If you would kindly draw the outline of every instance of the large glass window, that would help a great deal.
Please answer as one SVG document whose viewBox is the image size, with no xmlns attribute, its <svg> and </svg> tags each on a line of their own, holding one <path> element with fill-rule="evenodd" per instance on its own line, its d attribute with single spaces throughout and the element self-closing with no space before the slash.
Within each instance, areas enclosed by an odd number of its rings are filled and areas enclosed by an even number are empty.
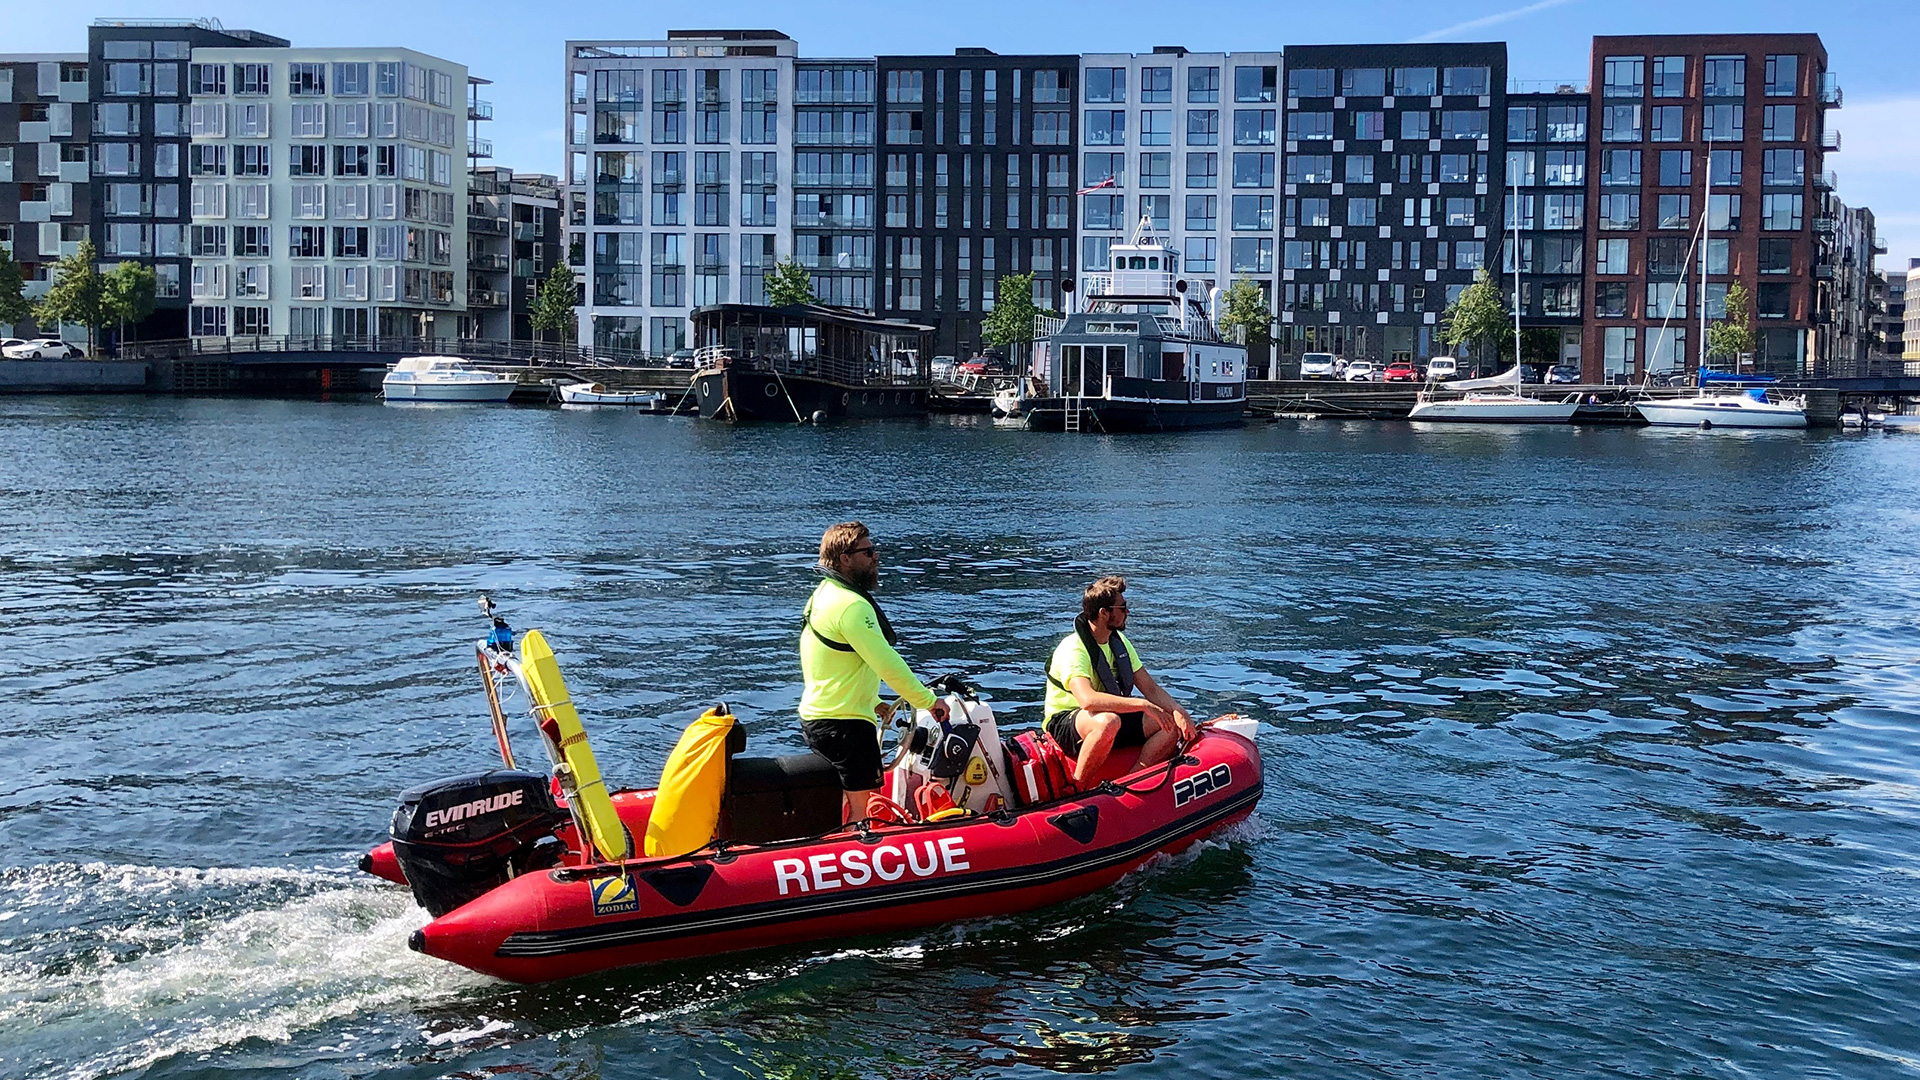
<svg viewBox="0 0 1920 1080">
<path fill-rule="evenodd" d="M 1449 67 L 1445 69 L 1443 91 L 1446 95 L 1483 96 L 1489 94 L 1490 82 L 1490 68 L 1483 66 L 1470 66 L 1466 67 Z"/>
<path fill-rule="evenodd" d="M 1335 74 L 1332 68 L 1289 68 L 1287 73 L 1288 93 L 1290 97 L 1330 97 L 1335 95 Z"/>
<path fill-rule="evenodd" d="M 1683 56 L 1654 57 L 1653 64 L 1653 96 L 1660 98 L 1671 98 L 1684 97 L 1686 93 L 1686 72 L 1687 58 Z"/>
<path fill-rule="evenodd" d="M 1645 96 L 1645 60 L 1641 57 L 1610 56 L 1603 60 L 1603 96 L 1607 98 L 1620 98 L 1637 99 Z"/>
<path fill-rule="evenodd" d="M 1213 103 L 1219 101 L 1220 81 L 1220 69 L 1216 67 L 1204 67 L 1196 66 L 1188 69 L 1188 78 L 1187 101 L 1191 103 Z"/>
<path fill-rule="evenodd" d="M 1118 67 L 1096 67 L 1084 69 L 1084 101 L 1092 103 L 1120 103 L 1127 101 L 1126 88 L 1127 69 Z"/>
<path fill-rule="evenodd" d="M 1379 68 L 1345 69 L 1342 74 L 1342 93 L 1347 96 L 1376 97 L 1385 95 L 1386 75 L 1385 69 Z"/>
<path fill-rule="evenodd" d="M 1710 56 L 1705 59 L 1703 67 L 1703 94 L 1707 97 L 1745 98 L 1745 56 Z"/>
<path fill-rule="evenodd" d="M 1126 112 L 1122 110 L 1086 110 L 1085 115 L 1085 140 L 1088 145 L 1126 145 Z"/>
<path fill-rule="evenodd" d="M 1676 142 L 1683 141 L 1685 136 L 1684 111 L 1683 106 L 1655 106 L 1651 110 L 1650 142 Z"/>
<path fill-rule="evenodd" d="M 1234 68 L 1235 86 L 1235 102 L 1272 102 L 1276 101 L 1277 79 L 1277 68 L 1270 66 L 1240 66 Z"/>
<path fill-rule="evenodd" d="M 1736 142 L 1744 140 L 1744 106 L 1736 104 L 1706 105 L 1704 112 L 1704 138 L 1711 142 Z"/>
<path fill-rule="evenodd" d="M 1795 105 L 1767 105 L 1763 111 L 1763 140 L 1770 142 L 1790 142 L 1796 140 L 1796 127 L 1797 111 Z"/>
<path fill-rule="evenodd" d="M 1276 141 L 1276 110 L 1236 109 L 1234 113 L 1234 145 L 1274 145 Z M 1332 138 L 1333 114 L 1329 113 L 1292 113 L 1289 117 L 1290 127 L 1295 119 L 1313 118 L 1313 122 L 1301 124 L 1301 134 L 1288 133 L 1292 139 Z M 1319 132 L 1324 125 L 1324 133 Z"/>
<path fill-rule="evenodd" d="M 1642 137 L 1642 105 L 1608 105 L 1601 107 L 1602 121 L 1602 142 L 1639 142 Z"/>
<path fill-rule="evenodd" d="M 1431 67 L 1408 67 L 1393 69 L 1393 94 L 1397 96 L 1410 96 L 1421 97 L 1434 95 L 1436 91 L 1436 69 Z"/>
<path fill-rule="evenodd" d="M 1765 62 L 1765 95 L 1769 97 L 1790 97 L 1798 95 L 1799 57 L 1794 54 L 1767 55 Z"/>
<path fill-rule="evenodd" d="M 1274 187 L 1275 167 L 1275 155 L 1271 153 L 1234 153 L 1233 158 L 1233 186 L 1238 188 L 1253 187 Z"/>
</svg>

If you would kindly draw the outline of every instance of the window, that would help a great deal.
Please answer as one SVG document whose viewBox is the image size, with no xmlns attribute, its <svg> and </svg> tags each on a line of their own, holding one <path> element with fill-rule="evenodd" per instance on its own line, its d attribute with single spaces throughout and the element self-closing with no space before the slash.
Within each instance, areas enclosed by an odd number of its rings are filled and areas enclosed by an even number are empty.
<svg viewBox="0 0 1920 1080">
<path fill-rule="evenodd" d="M 1512 142 L 1531 142 L 1539 140 L 1540 107 L 1531 105 L 1510 105 L 1508 109 L 1508 120 L 1507 141 Z"/>
<path fill-rule="evenodd" d="M 227 186 L 221 183 L 200 181 L 194 181 L 190 188 L 190 214 L 194 217 L 223 218 L 227 216 Z"/>
<path fill-rule="evenodd" d="M 271 93 L 270 73 L 270 64 L 262 63 L 236 63 L 232 65 L 234 93 L 238 95 L 264 96 Z"/>
<path fill-rule="evenodd" d="M 327 217 L 326 204 L 326 184 L 294 184 L 290 190 L 290 205 L 294 218 L 315 220 Z"/>
<path fill-rule="evenodd" d="M 1708 210 L 1708 228 L 1717 231 L 1737 231 L 1741 225 L 1741 196 L 1737 194 L 1714 194 L 1709 197 Z"/>
<path fill-rule="evenodd" d="M 1763 152 L 1763 184 L 1767 186 L 1783 186 L 1800 187 L 1804 184 L 1805 151 L 1796 149 L 1768 149 Z"/>
<path fill-rule="evenodd" d="M 1185 241 L 1184 249 L 1186 270 L 1191 273 L 1204 274 L 1217 273 L 1218 239 L 1210 236 L 1202 237 L 1189 236 Z"/>
<path fill-rule="evenodd" d="M 1794 141 L 1796 134 L 1796 107 L 1792 105 L 1769 105 L 1764 107 L 1763 141 L 1771 142 Z"/>
<path fill-rule="evenodd" d="M 1360 140 L 1378 140 L 1385 139 L 1385 112 L 1376 110 L 1358 110 L 1351 113 L 1353 124 L 1353 138 Z"/>
<path fill-rule="evenodd" d="M 1645 58 L 1610 56 L 1603 61 L 1603 96 L 1607 98 L 1623 98 L 1636 99 L 1645 96 Z"/>
<path fill-rule="evenodd" d="M 1219 101 L 1220 81 L 1220 69 L 1216 67 L 1190 67 L 1188 73 L 1187 102 L 1192 103 L 1213 103 Z"/>
<path fill-rule="evenodd" d="M 1585 182 L 1585 150 L 1550 150 L 1543 153 L 1545 164 L 1544 183 L 1550 186 L 1582 186 Z"/>
<path fill-rule="evenodd" d="M 289 176 L 325 176 L 327 172 L 327 147 L 320 145 L 298 145 L 289 147 Z"/>
<path fill-rule="evenodd" d="M 1212 146 L 1219 144 L 1219 111 L 1210 109 L 1188 110 L 1187 117 L 1187 146 Z"/>
<path fill-rule="evenodd" d="M 1234 195 L 1232 199 L 1232 229 L 1238 231 L 1271 231 L 1274 227 L 1274 197 L 1269 195 Z M 1305 200 L 1319 203 L 1323 209 L 1326 200 Z"/>
<path fill-rule="evenodd" d="M 1550 230 L 1584 230 L 1584 193 L 1548 193 L 1541 197 L 1542 214 L 1540 228 Z"/>
<path fill-rule="evenodd" d="M 1657 197 L 1658 215 L 1655 227 L 1663 229 L 1678 229 L 1689 228 L 1691 224 L 1690 207 L 1690 194 L 1662 194 Z"/>
<path fill-rule="evenodd" d="M 289 74 L 289 93 L 293 96 L 324 96 L 327 92 L 327 65 L 323 63 L 305 63 L 297 62 L 288 64 Z"/>
<path fill-rule="evenodd" d="M 226 93 L 227 67 L 223 64 L 191 64 L 189 70 L 189 81 L 190 93 L 195 96 L 211 95 L 222 96 Z"/>
<path fill-rule="evenodd" d="M 363 177 L 370 175 L 370 147 L 363 144 L 333 146 L 333 175 L 344 177 L 358 176 Z"/>
<path fill-rule="evenodd" d="M 1345 183 L 1374 183 L 1375 158 L 1370 154 L 1352 154 L 1345 158 Z"/>
<path fill-rule="evenodd" d="M 1798 94 L 1798 83 L 1799 57 L 1795 55 L 1767 55 L 1765 62 L 1765 97 L 1792 97 Z"/>
<path fill-rule="evenodd" d="M 1274 145 L 1276 141 L 1276 110 L 1235 109 L 1234 114 L 1234 145 Z M 1289 113 L 1289 137 L 1300 139 L 1324 139 L 1333 137 L 1333 113 Z"/>
<path fill-rule="evenodd" d="M 1237 188 L 1274 186 L 1275 155 L 1270 153 L 1234 153 L 1233 158 L 1233 186 Z"/>
<path fill-rule="evenodd" d="M 236 226 L 233 230 L 233 253 L 236 257 L 259 258 L 267 258 L 271 256 L 270 226 Z M 263 278 L 262 283 L 262 291 L 251 295 L 265 295 Z"/>
<path fill-rule="evenodd" d="M 227 146 L 223 144 L 193 144 L 188 147 L 189 176 L 223 176 L 227 174 Z"/>
<path fill-rule="evenodd" d="M 1172 114 L 1170 110 L 1142 110 L 1141 117 L 1140 146 L 1169 146 L 1172 141 Z"/>
<path fill-rule="evenodd" d="M 1126 155 L 1115 153 L 1088 153 L 1083 156 L 1082 182 L 1089 186 L 1111 178 L 1120 184 L 1125 184 L 1126 170 Z"/>
<path fill-rule="evenodd" d="M 1680 106 L 1656 106 L 1651 109 L 1651 117 L 1650 142 L 1678 142 L 1684 140 L 1684 108 Z"/>
<path fill-rule="evenodd" d="M 227 111 L 225 103 L 194 103 L 189 106 L 188 132 L 192 137 L 223 138 L 227 135 L 226 117 Z"/>
<path fill-rule="evenodd" d="M 370 93 L 369 65 L 364 62 L 343 62 L 334 64 L 334 95 L 344 97 L 365 97 Z"/>
<path fill-rule="evenodd" d="M 1791 317 L 1791 307 L 1792 287 L 1789 283 L 1771 282 L 1763 282 L 1758 285 L 1755 309 L 1758 317 L 1780 319 Z"/>
<path fill-rule="evenodd" d="M 1187 195 L 1185 199 L 1185 229 L 1190 232 L 1210 232 L 1217 231 L 1218 197 L 1213 195 Z"/>
<path fill-rule="evenodd" d="M 1378 200 L 1373 198 L 1350 198 L 1347 202 L 1347 224 L 1357 226 L 1372 226 L 1376 224 Z"/>
<path fill-rule="evenodd" d="M 1587 109 L 1585 105 L 1549 105 L 1545 111 L 1547 142 L 1584 142 L 1587 137 Z"/>
<path fill-rule="evenodd" d="M 1677 277 L 1687 274 L 1691 252 L 1691 244 L 1689 238 L 1671 237 L 1650 237 L 1647 241 L 1647 274 L 1651 276 L 1668 276 Z"/>
<path fill-rule="evenodd" d="M 1641 142 L 1641 121 L 1642 105 L 1608 105 L 1601 108 L 1602 120 L 1602 142 Z"/>
<path fill-rule="evenodd" d="M 298 258 L 324 258 L 326 254 L 325 231 L 324 226 L 289 226 L 289 255 Z"/>
<path fill-rule="evenodd" d="M 1276 102 L 1277 78 L 1277 68 L 1270 66 L 1243 66 L 1234 68 L 1236 102 Z"/>
<path fill-rule="evenodd" d="M 1676 150 L 1659 151 L 1659 185 L 1665 187 L 1690 187 L 1693 156 L 1692 151 Z"/>
<path fill-rule="evenodd" d="M 1287 74 L 1288 93 L 1290 97 L 1330 97 L 1335 95 L 1335 72 L 1331 69 L 1290 69 Z"/>
<path fill-rule="evenodd" d="M 1638 187 L 1642 180 L 1642 150 L 1602 150 L 1600 183 L 1604 186 Z"/>
<path fill-rule="evenodd" d="M 1439 178 L 1442 183 L 1472 182 L 1477 178 L 1474 166 L 1474 154 L 1441 154 Z"/>
<path fill-rule="evenodd" d="M 228 234 L 226 226 L 214 225 L 194 225 L 189 227 L 189 253 L 196 257 L 225 257 L 228 253 Z"/>
<path fill-rule="evenodd" d="M 1274 239 L 1267 237 L 1233 237 L 1230 243 L 1230 271 L 1234 273 L 1271 273 L 1273 269 Z"/>
<path fill-rule="evenodd" d="M 1654 57 L 1653 64 L 1653 96 L 1657 98 L 1673 98 L 1684 97 L 1686 93 L 1686 66 L 1687 58 L 1683 56 Z"/>
<path fill-rule="evenodd" d="M 1793 270 L 1793 241 L 1785 238 L 1762 238 L 1759 243 L 1759 273 L 1767 275 L 1791 274 Z"/>
<path fill-rule="evenodd" d="M 1163 189 L 1171 187 L 1171 155 L 1167 153 L 1142 153 L 1140 157 L 1139 187 L 1147 189 Z"/>
<path fill-rule="evenodd" d="M 1085 114 L 1086 122 L 1085 142 L 1089 145 L 1126 145 L 1126 112 L 1122 110 L 1087 110 Z"/>
<path fill-rule="evenodd" d="M 194 305 L 190 309 L 190 333 L 194 336 L 227 336 L 227 309 L 223 306 L 211 307 Z M 195 267 L 196 280 L 192 283 L 197 291 L 200 287 L 199 272 L 201 268 Z"/>
<path fill-rule="evenodd" d="M 363 102 L 358 103 L 339 103 L 332 105 L 331 118 L 334 137 L 345 138 L 365 138 L 369 136 L 370 126 L 370 104 Z"/>
<path fill-rule="evenodd" d="M 1290 183 L 1306 183 L 1313 184 L 1334 182 L 1332 155 L 1290 154 L 1286 159 L 1286 180 Z"/>
<path fill-rule="evenodd" d="M 1085 102 L 1121 103 L 1126 101 L 1126 69 L 1115 67 L 1086 68 L 1083 73 L 1084 85 L 1084 98 Z"/>
<path fill-rule="evenodd" d="M 1452 110 L 1441 113 L 1441 137 L 1449 139 L 1476 139 L 1486 137 L 1489 133 L 1489 113 L 1481 110 Z"/>
<path fill-rule="evenodd" d="M 1290 226 L 1327 227 L 1330 223 L 1330 200 L 1325 198 L 1307 198 L 1297 199 L 1289 198 L 1286 204 L 1286 224 Z"/>
<path fill-rule="evenodd" d="M 1168 103 L 1172 101 L 1172 67 L 1147 67 L 1141 71 L 1141 101 L 1149 103 Z M 990 80 L 994 73 L 988 72 L 987 76 Z"/>
<path fill-rule="evenodd" d="M 267 103 L 255 102 L 235 103 L 236 138 L 269 138 L 271 134 L 270 129 L 270 107 Z"/>
<path fill-rule="evenodd" d="M 369 257 L 368 237 L 369 229 L 363 226 L 334 227 L 332 231 L 334 254 L 336 258 L 365 258 Z"/>
<path fill-rule="evenodd" d="M 1348 69 L 1342 72 L 1342 89 L 1346 96 L 1376 97 L 1385 95 L 1385 70 L 1378 68 L 1365 68 L 1363 69 Z"/>
<path fill-rule="evenodd" d="M 1744 107 L 1740 105 L 1706 105 L 1704 112 L 1704 129 L 1703 136 L 1707 141 L 1718 142 L 1741 141 L 1744 137 Z"/>
<path fill-rule="evenodd" d="M 1606 239 L 1597 241 L 1595 247 L 1595 272 L 1599 274 L 1624 275 L 1630 273 L 1629 264 L 1629 241 L 1625 239 Z"/>
<path fill-rule="evenodd" d="M 1628 310 L 1628 301 L 1629 287 L 1627 282 L 1598 282 L 1595 291 L 1595 315 L 1599 317 L 1626 317 Z"/>
<path fill-rule="evenodd" d="M 291 135 L 296 138 L 324 138 L 326 134 L 326 105 L 317 103 L 309 104 L 294 104 L 290 106 Z"/>
<path fill-rule="evenodd" d="M 915 71 L 890 71 L 887 75 L 886 100 L 891 103 L 921 103 L 923 98 L 924 72 Z M 1058 73 L 1050 72 L 1036 72 L 1035 87 L 1036 100 L 1041 92 L 1042 82 L 1039 75 L 1053 75 L 1052 85 L 1058 86 Z"/>
<path fill-rule="evenodd" d="M 1186 186 L 1190 188 L 1214 188 L 1218 186 L 1218 165 L 1219 155 L 1214 153 L 1187 153 L 1186 158 Z"/>
<path fill-rule="evenodd" d="M 1490 69 L 1483 66 L 1472 67 L 1447 67 L 1444 72 L 1443 92 L 1448 95 L 1481 96 L 1488 94 L 1490 85 Z"/>
<path fill-rule="evenodd" d="M 1739 56 L 1729 57 L 1706 57 L 1703 68 L 1703 94 L 1707 97 L 1745 98 L 1745 58 Z"/>
<path fill-rule="evenodd" d="M 1684 282 L 1648 282 L 1645 312 L 1648 319 L 1667 319 L 1677 315 L 1684 317 L 1687 310 Z"/>
<path fill-rule="evenodd" d="M 1802 228 L 1803 196 L 1799 193 L 1764 193 L 1762 197 L 1762 229 L 1774 231 L 1797 231 Z"/>
<path fill-rule="evenodd" d="M 1436 69 L 1429 67 L 1424 68 L 1395 68 L 1393 74 L 1393 94 L 1397 96 L 1411 96 L 1422 97 L 1431 96 L 1435 93 L 1436 81 Z"/>
<path fill-rule="evenodd" d="M 1090 229 L 1125 229 L 1128 224 L 1125 212 L 1125 196 L 1113 194 L 1088 194 L 1084 199 L 1081 226 Z"/>
<path fill-rule="evenodd" d="M 1424 110 L 1402 112 L 1399 138 L 1411 140 L 1425 140 L 1430 137 L 1432 113 Z"/>
<path fill-rule="evenodd" d="M 1454 227 L 1472 227 L 1476 221 L 1476 199 L 1451 197 L 1445 200 L 1445 224 Z"/>
<path fill-rule="evenodd" d="M 1637 230 L 1640 226 L 1640 193 L 1604 192 L 1599 197 L 1599 228 L 1603 230 L 1626 231 Z"/>
</svg>

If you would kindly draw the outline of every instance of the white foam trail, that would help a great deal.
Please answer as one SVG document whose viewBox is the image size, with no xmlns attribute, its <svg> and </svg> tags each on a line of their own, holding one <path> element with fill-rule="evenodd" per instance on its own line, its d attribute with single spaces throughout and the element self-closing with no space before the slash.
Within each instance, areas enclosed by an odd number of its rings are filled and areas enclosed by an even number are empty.
<svg viewBox="0 0 1920 1080">
<path fill-rule="evenodd" d="M 381 1010 L 409 1010 L 491 983 L 485 977 L 412 953 L 406 937 L 428 919 L 404 890 L 355 883 L 343 872 L 253 868 L 229 870 L 69 864 L 7 872 L 0 880 L 0 902 L 28 914 L 73 908 L 77 901 L 108 911 L 122 905 L 134 909 L 132 924 L 114 928 L 109 937 L 158 945 L 123 962 L 104 954 L 49 974 L 17 959 L 0 972 L 0 1041 L 39 1047 L 112 1046 L 50 1074 L 78 1080 L 137 1070 L 174 1056 L 209 1053 L 252 1038 L 281 1043 L 325 1023 Z M 306 894 L 230 917 L 194 917 L 193 908 L 245 902 L 245 889 L 271 887 L 282 895 L 289 886 Z"/>
</svg>

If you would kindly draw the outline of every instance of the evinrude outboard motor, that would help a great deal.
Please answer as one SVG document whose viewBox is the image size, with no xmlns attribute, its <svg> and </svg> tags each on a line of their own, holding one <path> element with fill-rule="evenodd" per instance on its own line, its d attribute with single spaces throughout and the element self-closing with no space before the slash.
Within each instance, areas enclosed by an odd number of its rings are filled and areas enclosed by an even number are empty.
<svg viewBox="0 0 1920 1080">
<path fill-rule="evenodd" d="M 395 854 L 418 903 L 436 918 L 474 899 L 520 874 L 556 865 L 566 850 L 553 832 L 568 817 L 553 800 L 548 779 L 540 774 L 498 769 L 487 773 L 436 782 L 405 792 L 392 820 L 391 831 Z"/>
</svg>

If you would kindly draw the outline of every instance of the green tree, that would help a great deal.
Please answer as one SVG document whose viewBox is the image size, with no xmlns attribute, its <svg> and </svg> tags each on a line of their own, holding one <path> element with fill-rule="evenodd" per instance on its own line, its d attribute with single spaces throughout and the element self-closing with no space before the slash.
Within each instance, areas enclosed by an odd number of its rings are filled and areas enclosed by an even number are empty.
<svg viewBox="0 0 1920 1080">
<path fill-rule="evenodd" d="M 776 307 L 815 303 L 816 299 L 811 287 L 810 272 L 790 258 L 778 263 L 765 278 L 769 305 Z"/>
<path fill-rule="evenodd" d="M 550 270 L 535 296 L 530 311 L 530 322 L 538 340 L 544 340 L 544 333 L 549 331 L 558 332 L 564 342 L 577 327 L 575 311 L 578 301 L 578 290 L 572 271 L 564 264 L 556 263 Z"/>
<path fill-rule="evenodd" d="M 1250 345 L 1264 344 L 1270 340 L 1271 328 L 1275 318 L 1259 285 L 1250 279 L 1240 278 L 1232 282 L 1223 298 L 1222 311 L 1218 321 L 1220 330 L 1231 336 L 1237 330 L 1243 331 L 1243 343 Z"/>
<path fill-rule="evenodd" d="M 14 260 L 8 247 L 0 246 L 0 322 L 17 328 L 17 324 L 31 317 L 33 310 L 31 302 L 25 299 L 23 273 L 19 263 Z"/>
<path fill-rule="evenodd" d="M 114 269 L 102 277 L 103 311 L 104 320 L 118 325 L 120 341 L 125 342 L 127 325 L 139 323 L 150 315 L 156 307 L 157 287 L 157 275 L 153 269 L 135 262 L 122 261 Z"/>
<path fill-rule="evenodd" d="M 989 345 L 1003 348 L 1019 343 L 1032 341 L 1036 336 L 1036 318 L 1057 314 L 1042 308 L 1032 300 L 1035 276 L 1030 272 L 1002 277 L 997 281 L 994 308 L 982 322 L 982 336 Z"/>
<path fill-rule="evenodd" d="M 1494 346 L 1493 354 L 1497 356 L 1501 348 L 1499 341 L 1502 337 L 1511 338 L 1514 324 L 1502 293 L 1484 268 L 1476 274 L 1474 282 L 1465 289 L 1447 309 L 1441 320 L 1441 340 L 1452 349 L 1464 344 L 1490 343 Z"/>
<path fill-rule="evenodd" d="M 1735 282 L 1727 289 L 1724 318 L 1709 325 L 1707 335 L 1707 352 L 1710 357 L 1730 360 L 1756 351 L 1757 337 L 1753 324 L 1750 294 L 1741 283 Z"/>
<path fill-rule="evenodd" d="M 66 323 L 84 326 L 87 332 L 87 354 L 92 355 L 95 329 L 108 323 L 103 276 L 96 269 L 97 253 L 92 240 L 82 240 L 76 254 L 60 259 L 54 268 L 54 280 L 48 292 L 34 308 L 34 316 L 44 329 Z"/>
</svg>

